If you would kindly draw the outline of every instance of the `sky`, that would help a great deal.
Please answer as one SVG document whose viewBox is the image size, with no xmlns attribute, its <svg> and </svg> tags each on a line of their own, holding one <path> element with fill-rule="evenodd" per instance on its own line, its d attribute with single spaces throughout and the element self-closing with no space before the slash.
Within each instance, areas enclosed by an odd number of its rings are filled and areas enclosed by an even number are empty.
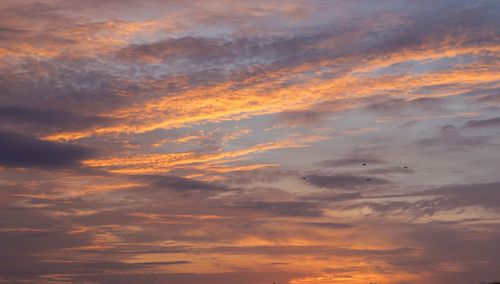
<svg viewBox="0 0 500 284">
<path fill-rule="evenodd" d="M 500 280 L 500 2 L 483 0 L 278 1 L 76 0 L 0 0 L 0 283 L 67 283 L 272 284 L 399 284 L 486 283 Z"/>
</svg>

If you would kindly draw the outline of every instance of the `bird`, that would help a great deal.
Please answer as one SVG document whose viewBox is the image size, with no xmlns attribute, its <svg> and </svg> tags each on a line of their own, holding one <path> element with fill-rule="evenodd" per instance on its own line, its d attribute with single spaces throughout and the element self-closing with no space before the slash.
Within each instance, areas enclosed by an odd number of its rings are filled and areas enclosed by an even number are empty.
<svg viewBox="0 0 500 284">
<path fill-rule="evenodd" d="M 366 181 L 370 181 L 372 179 L 368 178 L 367 177 Z"/>
<path fill-rule="evenodd" d="M 362 166 L 366 166 L 368 164 L 364 163 L 363 162 Z"/>
<path fill-rule="evenodd" d="M 403 168 L 408 169 L 408 166 L 404 166 Z"/>
<path fill-rule="evenodd" d="M 306 177 L 301 178 L 304 180 L 306 180 Z"/>
</svg>

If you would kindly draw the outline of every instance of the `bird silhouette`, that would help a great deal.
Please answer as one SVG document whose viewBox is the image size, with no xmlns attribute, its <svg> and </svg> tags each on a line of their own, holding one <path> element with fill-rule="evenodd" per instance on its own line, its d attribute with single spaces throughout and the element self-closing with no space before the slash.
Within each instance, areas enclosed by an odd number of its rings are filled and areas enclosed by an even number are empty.
<svg viewBox="0 0 500 284">
<path fill-rule="evenodd" d="M 404 166 L 405 169 L 408 169 L 408 166 Z"/>
<path fill-rule="evenodd" d="M 368 164 L 364 163 L 363 162 L 362 166 L 366 166 Z"/>
</svg>

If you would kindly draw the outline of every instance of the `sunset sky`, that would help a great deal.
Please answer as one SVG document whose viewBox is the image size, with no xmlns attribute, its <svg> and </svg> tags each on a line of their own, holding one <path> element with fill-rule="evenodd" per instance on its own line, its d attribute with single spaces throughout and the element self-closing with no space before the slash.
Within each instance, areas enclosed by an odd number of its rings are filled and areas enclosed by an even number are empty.
<svg viewBox="0 0 500 284">
<path fill-rule="evenodd" d="M 474 284 L 500 280 L 500 1 L 464 0 L 313 1 L 41 0 L 0 0 L 0 283 L 223 284 L 410 284 Z"/>
</svg>

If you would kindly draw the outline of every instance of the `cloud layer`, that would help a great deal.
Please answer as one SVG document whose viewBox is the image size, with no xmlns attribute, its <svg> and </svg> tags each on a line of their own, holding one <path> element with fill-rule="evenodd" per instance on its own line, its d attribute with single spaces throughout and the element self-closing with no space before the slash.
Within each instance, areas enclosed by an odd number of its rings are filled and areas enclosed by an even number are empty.
<svg viewBox="0 0 500 284">
<path fill-rule="evenodd" d="M 5 0 L 0 5 L 0 246 L 0 282 L 11 283 L 282 283 L 296 284 L 367 283 L 474 283 L 500 281 L 499 237 L 500 105 L 499 95 L 500 7 L 498 1 L 284 1 L 235 1 L 185 2 L 162 0 L 97 1 Z"/>
</svg>

